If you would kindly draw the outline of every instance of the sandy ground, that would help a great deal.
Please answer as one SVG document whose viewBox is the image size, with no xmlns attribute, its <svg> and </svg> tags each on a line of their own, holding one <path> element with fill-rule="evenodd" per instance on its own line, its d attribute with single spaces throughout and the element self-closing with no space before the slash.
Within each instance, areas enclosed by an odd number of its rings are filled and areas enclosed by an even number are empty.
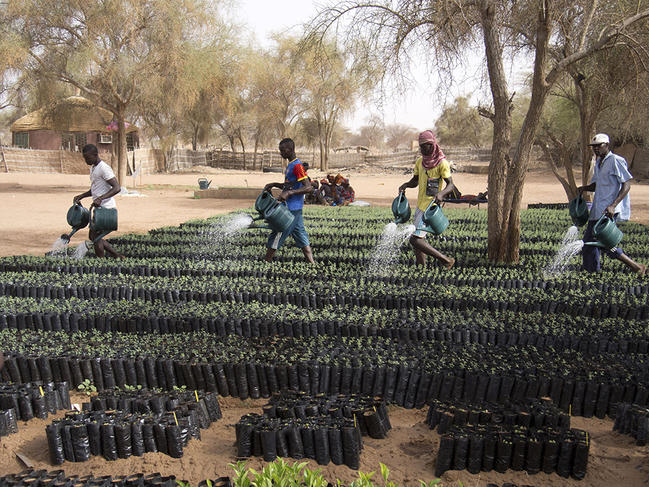
<svg viewBox="0 0 649 487">
<path fill-rule="evenodd" d="M 280 181 L 281 174 L 220 170 L 204 167 L 190 173 L 145 175 L 134 184 L 129 177 L 125 186 L 140 193 L 142 197 L 116 196 L 119 213 L 119 230 L 111 235 L 127 233 L 144 233 L 153 228 L 177 224 L 194 218 L 203 218 L 253 206 L 255 200 L 194 199 L 194 190 L 198 188 L 197 179 L 202 176 L 211 179 L 213 186 L 262 188 L 266 183 Z M 27 173 L 0 173 L 0 256 L 22 254 L 43 255 L 61 234 L 69 231 L 66 214 L 74 196 L 89 189 L 89 177 L 84 175 L 39 174 Z M 362 173 L 345 172 L 356 192 L 357 198 L 381 206 L 389 206 L 400 184 L 410 179 L 411 171 L 406 168 L 402 171 Z M 552 174 L 547 171 L 536 170 L 529 173 L 525 184 L 523 201 L 524 207 L 529 203 L 553 203 L 566 201 L 565 193 Z M 632 221 L 649 224 L 649 185 L 635 183 L 632 187 Z M 454 173 L 453 180 L 464 194 L 476 194 L 487 189 L 487 176 L 482 174 Z M 72 246 L 87 238 L 87 231 L 83 230 L 73 236 Z M 407 194 L 409 199 L 416 201 L 416 189 L 408 189 Z M 320 172 L 312 170 L 309 175 L 313 178 L 324 176 Z M 85 199 L 85 206 L 90 205 L 90 199 Z"/>
<path fill-rule="evenodd" d="M 66 215 L 73 196 L 89 189 L 88 175 L 0 174 L 0 255 L 44 254 L 59 235 L 67 230 Z M 204 176 L 213 180 L 212 186 L 240 186 L 261 187 L 266 183 L 281 180 L 277 173 L 252 173 L 201 168 L 188 174 L 150 175 L 126 186 L 141 193 L 141 197 L 118 197 L 120 229 L 116 234 L 135 232 L 143 233 L 153 228 L 177 224 L 193 218 L 202 218 L 252 206 L 254 200 L 193 199 L 193 192 L 197 187 L 197 179 Z M 592 442 L 587 478 L 581 482 L 543 474 L 529 476 L 524 472 L 495 473 L 472 475 L 467 472 L 448 471 L 443 477 L 445 485 L 485 486 L 487 482 L 542 486 L 640 486 L 649 484 L 649 447 L 636 447 L 631 438 L 612 432 L 612 422 L 593 419 L 573 418 L 573 426 L 590 431 Z M 228 464 L 235 461 L 234 425 L 243 414 L 253 411 L 260 412 L 261 401 L 244 401 L 229 398 L 222 400 L 224 418 L 204 432 L 202 441 L 191 440 L 182 459 L 173 459 L 162 454 L 147 454 L 143 457 L 109 462 L 97 457 L 86 463 L 66 463 L 62 466 L 68 474 L 119 475 L 139 472 L 173 474 L 197 484 L 202 479 L 233 474 Z M 361 457 L 361 471 L 378 471 L 380 462 L 386 463 L 391 470 L 391 478 L 401 485 L 419 486 L 418 479 L 432 481 L 439 436 L 428 429 L 424 422 L 427 410 L 406 410 L 395 407 L 390 412 L 393 428 L 387 440 L 367 439 Z M 20 423 L 20 433 L 0 439 L 0 475 L 21 471 L 25 467 L 14 457 L 17 451 L 33 460 L 36 468 L 55 469 L 49 465 L 44 428 L 51 419 Z M 410 178 L 409 170 L 378 173 L 342 173 L 350 177 L 358 198 L 379 206 L 389 206 L 399 185 Z M 563 190 L 550 173 L 542 171 L 529 172 L 524 191 L 524 204 L 541 202 L 550 203 L 566 201 Z M 649 185 L 635 183 L 632 189 L 632 221 L 649 223 Z M 487 175 L 454 173 L 454 180 L 463 193 L 476 194 L 486 189 Z M 346 467 L 330 465 L 322 469 L 328 479 L 341 478 L 346 484 L 356 477 L 356 473 Z M 254 458 L 249 465 L 258 470 L 263 462 Z M 86 237 L 85 232 L 74 236 L 73 245 Z M 416 200 L 416 190 L 410 189 L 407 197 Z M 321 172 L 310 171 L 311 177 L 321 177 Z M 76 395 L 76 401 L 81 402 L 84 396 Z M 317 468 L 316 463 L 310 460 L 310 467 Z"/>
<path fill-rule="evenodd" d="M 233 475 L 229 464 L 236 462 L 235 431 L 234 426 L 241 416 L 249 412 L 260 413 L 264 400 L 241 400 L 223 397 L 220 401 L 224 417 L 201 432 L 201 441 L 191 440 L 182 459 L 176 459 L 157 453 L 148 453 L 141 457 L 108 461 L 100 457 L 91 457 L 90 461 L 81 463 L 66 462 L 58 467 L 49 466 L 47 442 L 44 432 L 45 427 L 53 418 L 19 423 L 19 433 L 2 438 L 0 445 L 0 474 L 21 472 L 25 467 L 15 457 L 16 452 L 26 455 L 34 464 L 35 469 L 64 469 L 67 475 L 123 475 L 158 472 L 164 475 L 174 474 L 196 486 L 200 480 Z M 649 447 L 636 447 L 631 438 L 612 431 L 612 422 L 594 419 L 573 418 L 572 426 L 590 431 L 592 440 L 587 475 L 583 481 L 562 478 L 555 474 L 549 475 L 542 473 L 530 476 L 525 472 L 508 471 L 503 474 L 494 472 L 472 475 L 465 471 L 449 471 L 442 476 L 443 486 L 459 486 L 458 480 L 466 487 L 484 487 L 489 481 L 500 485 L 506 482 L 541 487 L 577 486 L 602 487 L 616 484 L 627 487 L 647 485 L 649 481 Z M 434 478 L 436 452 L 439 447 L 439 436 L 425 425 L 426 410 L 408 410 L 391 406 L 389 414 L 393 428 L 386 439 L 376 440 L 365 436 L 360 465 L 360 471 L 376 471 L 375 480 L 379 481 L 379 462 L 385 463 L 391 470 L 390 478 L 403 486 L 419 486 L 419 480 L 430 481 Z M 347 484 L 357 477 L 357 473 L 345 466 L 318 466 L 314 460 L 308 460 L 309 468 L 320 468 L 328 480 L 340 479 Z M 259 472 L 264 463 L 260 458 L 249 459 L 248 465 Z M 87 401 L 83 395 L 74 393 L 73 402 Z"/>
</svg>

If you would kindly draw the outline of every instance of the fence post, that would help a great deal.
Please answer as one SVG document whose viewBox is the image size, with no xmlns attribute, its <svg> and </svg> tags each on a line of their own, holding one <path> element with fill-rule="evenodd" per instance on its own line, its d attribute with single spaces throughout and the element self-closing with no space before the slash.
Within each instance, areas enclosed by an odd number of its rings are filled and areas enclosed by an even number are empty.
<svg viewBox="0 0 649 487">
<path fill-rule="evenodd" d="M 5 170 L 7 173 L 9 172 L 7 162 L 5 156 L 4 150 L 1 139 L 0 141 L 0 153 L 2 156 L 2 158 Z"/>
</svg>

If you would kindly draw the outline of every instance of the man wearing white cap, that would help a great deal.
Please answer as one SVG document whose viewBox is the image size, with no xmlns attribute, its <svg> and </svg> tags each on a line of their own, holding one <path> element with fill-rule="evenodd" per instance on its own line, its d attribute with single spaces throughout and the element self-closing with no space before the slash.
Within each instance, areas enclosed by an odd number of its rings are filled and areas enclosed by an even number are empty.
<svg viewBox="0 0 649 487">
<path fill-rule="evenodd" d="M 630 220 L 630 202 L 629 193 L 632 176 L 629 172 L 626 160 L 622 157 L 609 150 L 610 141 L 607 134 L 600 133 L 594 136 L 590 144 L 596 157 L 596 161 L 592 178 L 590 184 L 577 188 L 580 193 L 584 191 L 595 191 L 590 212 L 590 218 L 584 234 L 583 241 L 588 242 L 596 241 L 593 235 L 593 227 L 603 214 L 614 220 Z M 582 252 L 583 262 L 583 267 L 587 272 L 600 272 L 600 247 L 584 245 Z M 610 257 L 620 260 L 634 272 L 641 276 L 646 273 L 646 265 L 636 263 L 623 252 L 621 248 L 617 247 L 611 250 L 603 250 Z"/>
</svg>

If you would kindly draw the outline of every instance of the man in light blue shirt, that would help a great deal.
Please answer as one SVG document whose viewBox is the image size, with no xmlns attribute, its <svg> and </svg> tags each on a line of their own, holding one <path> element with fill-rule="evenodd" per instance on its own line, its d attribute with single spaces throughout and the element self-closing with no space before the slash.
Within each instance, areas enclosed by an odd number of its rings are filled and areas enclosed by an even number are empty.
<svg viewBox="0 0 649 487">
<path fill-rule="evenodd" d="M 610 151 L 610 142 L 607 134 L 598 134 L 593 137 L 590 144 L 596 157 L 596 161 L 592 178 L 590 184 L 577 188 L 580 193 L 584 191 L 594 191 L 594 195 L 588 223 L 583 238 L 583 242 L 591 242 L 596 240 L 593 235 L 593 228 L 602 215 L 606 215 L 615 221 L 630 220 L 630 202 L 629 193 L 632 176 L 629 172 L 626 160 Z M 583 262 L 583 268 L 590 272 L 600 272 L 600 247 L 584 245 L 582 252 Z M 610 257 L 620 260 L 634 272 L 641 276 L 646 273 L 646 265 L 636 263 L 624 253 L 620 247 L 603 250 Z"/>
</svg>

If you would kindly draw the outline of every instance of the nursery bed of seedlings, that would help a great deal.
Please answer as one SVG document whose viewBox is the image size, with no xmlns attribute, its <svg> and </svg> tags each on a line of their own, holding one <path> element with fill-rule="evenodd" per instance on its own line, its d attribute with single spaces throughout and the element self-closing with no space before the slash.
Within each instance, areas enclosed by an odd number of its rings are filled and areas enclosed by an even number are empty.
<svg viewBox="0 0 649 487">
<path fill-rule="evenodd" d="M 305 265 L 301 251 L 288 242 L 271 265 L 262 261 L 267 233 L 256 229 L 229 232 L 230 215 L 151 231 L 146 235 L 126 235 L 110 240 L 128 259 L 117 261 L 88 257 L 79 261 L 67 255 L 40 257 L 21 256 L 0 258 L 0 348 L 8 355 L 1 379 L 15 383 L 67 381 L 74 388 L 88 380 L 99 390 L 140 386 L 165 390 L 181 387 L 243 398 L 257 398 L 288 391 L 324 396 L 358 394 L 373 396 L 407 408 L 421 408 L 429 403 L 451 407 L 470 404 L 478 413 L 491 404 L 518 403 L 547 398 L 564 414 L 613 418 L 621 401 L 643 407 L 649 403 L 649 282 L 624 271 L 619 264 L 605 259 L 599 275 L 579 274 L 577 258 L 565 274 L 546 280 L 542 269 L 551 262 L 571 222 L 566 211 L 539 209 L 521 212 L 521 260 L 516 266 L 492 265 L 486 260 L 486 212 L 466 209 L 444 210 L 452 224 L 441 237 L 429 237 L 435 247 L 456 258 L 456 266 L 448 272 L 431 261 L 426 268 L 416 268 L 408 244 L 394 250 L 397 256 L 395 264 L 369 267 L 381 235 L 392 216 L 387 209 L 341 208 L 333 214 L 327 208 L 307 208 L 305 218 L 317 265 Z M 649 257 L 649 244 L 644 226 L 624 223 L 623 248 L 640 261 Z M 354 466 L 360 444 L 353 443 L 348 462 Z M 348 446 L 357 437 L 348 430 Z"/>
<path fill-rule="evenodd" d="M 160 452 L 175 458 L 183 457 L 183 448 L 191 438 L 200 439 L 200 429 L 207 429 L 212 422 L 222 417 L 216 394 L 203 392 L 159 393 L 136 389 L 132 391 L 108 391 L 101 393 L 90 402 L 83 404 L 83 412 L 68 412 L 63 419 L 56 420 L 46 428 L 51 464 L 58 465 L 66 461 L 81 462 L 89 460 L 91 455 L 101 455 L 107 460 L 140 456 L 147 452 Z"/>
<path fill-rule="evenodd" d="M 115 476 L 95 476 L 91 475 L 81 476 L 66 476 L 63 470 L 54 470 L 50 471 L 29 469 L 19 473 L 7 475 L 0 477 L 0 482 L 7 487 L 19 487 L 27 485 L 50 486 L 67 486 L 116 487 L 176 487 L 188 483 L 173 476 L 163 476 L 158 473 L 144 475 L 143 473 Z M 207 479 L 200 482 L 198 487 L 232 487 L 230 477 L 220 477 L 214 480 Z"/>
</svg>

